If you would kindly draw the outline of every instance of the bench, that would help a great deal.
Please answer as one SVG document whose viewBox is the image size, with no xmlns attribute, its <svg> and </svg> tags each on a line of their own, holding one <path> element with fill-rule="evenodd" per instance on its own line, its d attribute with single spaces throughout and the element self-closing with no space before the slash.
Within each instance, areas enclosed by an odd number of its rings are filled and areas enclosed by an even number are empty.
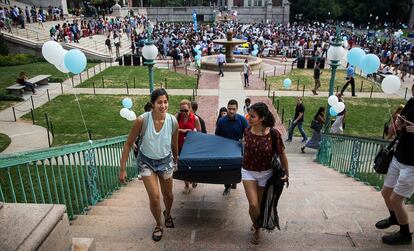
<svg viewBox="0 0 414 251">
<path fill-rule="evenodd" d="M 13 93 L 18 95 L 21 96 L 25 90 L 31 91 L 31 89 L 22 84 L 19 84 L 17 83 L 13 85 L 6 88 L 7 92 L 9 93 Z M 27 80 L 27 82 L 33 83 L 35 87 L 41 85 L 48 85 L 48 80 L 51 75 L 39 75 L 37 76 Z"/>
</svg>

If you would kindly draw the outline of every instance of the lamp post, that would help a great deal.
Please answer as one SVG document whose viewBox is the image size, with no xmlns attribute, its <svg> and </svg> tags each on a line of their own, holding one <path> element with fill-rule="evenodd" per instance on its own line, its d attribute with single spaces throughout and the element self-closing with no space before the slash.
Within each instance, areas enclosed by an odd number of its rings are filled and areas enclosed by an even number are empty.
<svg viewBox="0 0 414 251">
<path fill-rule="evenodd" d="M 154 43 L 152 39 L 152 32 L 153 28 L 152 28 L 151 24 L 149 24 L 147 30 L 147 41 L 144 46 L 142 50 L 142 54 L 145 60 L 143 64 L 148 66 L 149 74 L 149 84 L 150 94 L 153 92 L 154 88 L 154 76 L 153 67 L 155 64 L 154 60 L 155 60 L 158 54 L 158 50 Z"/>
<path fill-rule="evenodd" d="M 331 64 L 331 75 L 329 89 L 329 97 L 334 94 L 334 89 L 335 77 L 337 68 L 340 64 L 340 60 L 341 60 L 343 56 L 344 50 L 342 46 L 342 39 L 340 35 L 340 31 L 338 27 L 336 29 L 336 36 L 332 42 L 331 41 L 330 46 L 327 53 L 327 58 L 329 61 L 330 66 Z M 325 131 L 326 133 L 330 127 L 330 105 L 328 104 L 326 112 Z"/>
</svg>

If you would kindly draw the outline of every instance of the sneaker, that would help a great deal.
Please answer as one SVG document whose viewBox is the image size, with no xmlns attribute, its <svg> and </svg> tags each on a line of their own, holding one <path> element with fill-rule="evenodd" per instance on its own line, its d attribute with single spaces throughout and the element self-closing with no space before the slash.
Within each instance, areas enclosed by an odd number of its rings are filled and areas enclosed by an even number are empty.
<svg viewBox="0 0 414 251">
<path fill-rule="evenodd" d="M 230 195 L 230 189 L 232 188 L 228 187 L 230 188 L 225 188 L 225 190 L 223 192 L 223 196 L 227 196 Z"/>
<path fill-rule="evenodd" d="M 411 244 L 412 242 L 412 233 L 407 234 L 403 234 L 399 231 L 389 235 L 387 235 L 382 237 L 382 241 L 386 244 L 393 245 L 402 245 Z"/>
<path fill-rule="evenodd" d="M 237 184 L 232 184 L 231 187 L 231 189 L 237 189 Z"/>
<path fill-rule="evenodd" d="M 358 97 L 358 95 L 351 95 L 354 97 Z"/>
<path fill-rule="evenodd" d="M 284 142 L 291 142 L 293 140 L 290 139 L 288 139 Z"/>
<path fill-rule="evenodd" d="M 384 219 L 377 222 L 375 225 L 377 229 L 384 229 L 388 228 L 393 225 L 399 225 L 395 222 L 391 221 L 390 217 L 385 219 Z"/>
</svg>

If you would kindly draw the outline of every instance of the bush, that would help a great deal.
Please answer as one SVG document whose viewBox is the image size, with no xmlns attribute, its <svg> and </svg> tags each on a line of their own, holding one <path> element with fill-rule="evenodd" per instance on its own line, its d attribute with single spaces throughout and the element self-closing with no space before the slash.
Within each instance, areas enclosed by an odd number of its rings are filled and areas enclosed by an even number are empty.
<svg viewBox="0 0 414 251">
<path fill-rule="evenodd" d="M 3 34 L 1 34 L 0 37 L 0 55 L 8 55 L 9 51 L 8 48 L 5 43 Z"/>
<path fill-rule="evenodd" d="M 0 67 L 5 66 L 11 66 L 28 64 L 42 61 L 42 59 L 40 59 L 33 55 L 27 54 L 17 54 L 15 55 L 0 55 Z"/>
<path fill-rule="evenodd" d="M 65 80 L 63 78 L 55 77 L 50 77 L 49 80 L 49 82 L 56 83 L 61 83 Z"/>
<path fill-rule="evenodd" d="M 3 101 L 24 101 L 24 99 L 20 97 L 10 94 L 5 93 L 7 92 L 1 91 L 0 94 L 0 100 Z"/>
<path fill-rule="evenodd" d="M 102 63 L 102 60 L 96 59 L 95 59 L 87 59 L 87 62 L 90 63 L 99 63 L 97 64 Z"/>
</svg>

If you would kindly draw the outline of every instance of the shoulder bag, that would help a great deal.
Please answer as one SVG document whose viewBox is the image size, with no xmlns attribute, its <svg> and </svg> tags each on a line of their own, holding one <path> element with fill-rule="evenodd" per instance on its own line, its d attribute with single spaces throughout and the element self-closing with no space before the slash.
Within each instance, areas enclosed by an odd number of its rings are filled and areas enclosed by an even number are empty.
<svg viewBox="0 0 414 251">
<path fill-rule="evenodd" d="M 387 174 L 389 166 L 391 162 L 394 155 L 394 150 L 393 148 L 396 142 L 398 141 L 399 137 L 395 137 L 393 141 L 386 147 L 381 149 L 380 150 L 377 154 L 374 160 L 374 165 L 373 167 L 375 171 L 379 174 Z"/>
</svg>

